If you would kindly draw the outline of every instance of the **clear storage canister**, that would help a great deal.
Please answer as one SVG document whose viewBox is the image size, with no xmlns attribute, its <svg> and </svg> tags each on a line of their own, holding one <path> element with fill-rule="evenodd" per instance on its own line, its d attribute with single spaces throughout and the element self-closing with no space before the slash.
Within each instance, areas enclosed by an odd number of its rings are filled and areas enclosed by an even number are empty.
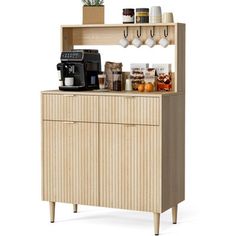
<svg viewBox="0 0 236 236">
<path fill-rule="evenodd" d="M 113 71 L 112 76 L 113 74 L 113 91 L 121 91 L 122 89 L 122 72 L 118 71 Z"/>
</svg>

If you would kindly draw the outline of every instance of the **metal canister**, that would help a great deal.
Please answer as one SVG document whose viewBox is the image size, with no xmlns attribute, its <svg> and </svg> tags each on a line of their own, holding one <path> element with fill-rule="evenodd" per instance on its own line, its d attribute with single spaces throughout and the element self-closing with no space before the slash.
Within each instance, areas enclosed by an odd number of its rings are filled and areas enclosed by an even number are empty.
<svg viewBox="0 0 236 236">
<path fill-rule="evenodd" d="M 149 8 L 136 8 L 136 23 L 149 23 Z"/>
<path fill-rule="evenodd" d="M 134 15 L 135 13 L 134 14 L 134 9 L 128 8 L 124 9 L 123 10 L 123 23 L 125 24 L 130 23 L 134 23 L 135 19 Z"/>
</svg>

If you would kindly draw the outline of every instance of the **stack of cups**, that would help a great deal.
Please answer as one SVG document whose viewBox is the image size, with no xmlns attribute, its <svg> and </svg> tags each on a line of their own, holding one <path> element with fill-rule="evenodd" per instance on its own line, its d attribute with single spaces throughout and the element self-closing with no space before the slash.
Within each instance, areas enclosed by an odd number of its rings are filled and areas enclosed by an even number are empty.
<svg viewBox="0 0 236 236">
<path fill-rule="evenodd" d="M 162 14 L 161 7 L 159 6 L 152 6 L 150 10 L 149 23 L 153 24 L 157 23 L 161 23 L 162 21 Z"/>
</svg>

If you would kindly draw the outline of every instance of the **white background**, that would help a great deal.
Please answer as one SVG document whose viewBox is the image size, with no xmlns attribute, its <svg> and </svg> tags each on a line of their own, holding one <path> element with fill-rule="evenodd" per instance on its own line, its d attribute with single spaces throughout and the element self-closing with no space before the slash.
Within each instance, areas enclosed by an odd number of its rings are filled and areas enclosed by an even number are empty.
<svg viewBox="0 0 236 236">
<path fill-rule="evenodd" d="M 0 235 L 49 235 L 53 236 L 70 235 L 153 235 L 152 214 L 90 207 L 82 207 L 79 214 L 72 214 L 72 205 L 58 204 L 56 211 L 56 224 L 49 224 L 48 202 L 41 202 L 40 171 L 40 90 L 57 88 L 57 79 L 56 64 L 59 60 L 60 52 L 60 24 L 81 24 L 82 20 L 80 0 L 35 1 L 25 0 L 8 0 L 0 2 L 0 187 Z M 187 29 L 186 102 L 186 201 L 179 205 L 178 224 L 172 226 L 170 210 L 161 215 L 161 235 L 232 235 L 235 230 L 235 208 L 236 150 L 235 133 L 236 129 L 235 96 L 236 79 L 234 69 L 235 69 L 236 37 L 234 23 L 236 19 L 234 4 L 233 0 L 216 1 L 162 0 L 158 1 L 136 0 L 124 1 L 106 0 L 105 4 L 106 23 L 121 23 L 121 9 L 127 7 L 149 7 L 155 5 L 161 5 L 163 11 L 173 11 L 175 15 L 175 21 L 187 23 Z"/>
</svg>

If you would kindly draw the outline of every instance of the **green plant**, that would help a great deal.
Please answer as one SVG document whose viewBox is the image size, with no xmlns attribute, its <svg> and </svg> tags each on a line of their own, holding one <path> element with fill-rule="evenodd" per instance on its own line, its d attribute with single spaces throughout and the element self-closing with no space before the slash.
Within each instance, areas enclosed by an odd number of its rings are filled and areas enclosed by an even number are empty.
<svg viewBox="0 0 236 236">
<path fill-rule="evenodd" d="M 82 0 L 83 4 L 86 6 L 99 6 L 103 5 L 104 1 L 105 0 Z"/>
</svg>

